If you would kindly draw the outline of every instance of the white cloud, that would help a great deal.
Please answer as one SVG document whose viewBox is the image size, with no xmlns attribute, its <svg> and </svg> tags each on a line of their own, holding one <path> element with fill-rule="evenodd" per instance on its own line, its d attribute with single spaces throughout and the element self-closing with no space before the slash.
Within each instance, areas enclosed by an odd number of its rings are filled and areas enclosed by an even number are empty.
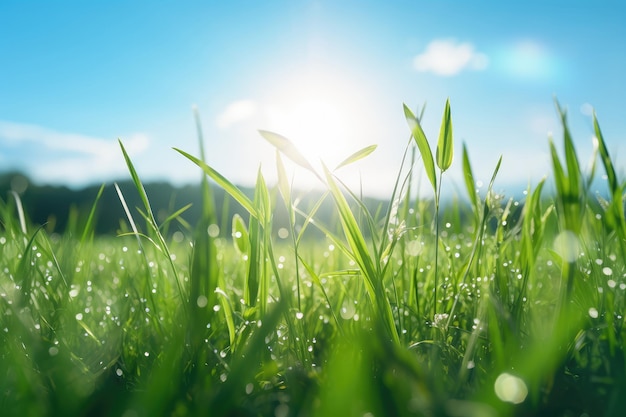
<svg viewBox="0 0 626 417">
<path fill-rule="evenodd" d="M 257 104 L 252 100 L 244 99 L 242 100 L 234 101 L 227 106 L 224 111 L 217 116 L 216 121 L 217 126 L 221 129 L 226 129 L 234 125 L 255 115 L 257 111 Z"/>
<path fill-rule="evenodd" d="M 414 68 L 418 71 L 423 72 L 431 72 L 437 75 L 444 76 L 451 76 L 456 75 L 462 71 L 467 69 L 476 70 L 484 70 L 488 65 L 489 61 L 487 56 L 483 53 L 476 51 L 473 44 L 466 42 L 460 43 L 451 39 L 437 39 L 429 43 L 424 52 L 416 56 L 413 61 Z"/>
<path fill-rule="evenodd" d="M 119 146 L 116 141 L 93 137 L 74 133 L 60 132 L 35 125 L 21 124 L 0 120 L 0 139 L 4 139 L 14 146 L 19 146 L 20 143 L 29 142 L 42 146 L 51 150 L 71 152 L 100 156 L 107 155 L 112 152 L 119 153 Z M 130 153 L 139 153 L 145 150 L 149 146 L 149 141 L 146 134 L 132 134 L 125 144 L 126 149 Z"/>
<path fill-rule="evenodd" d="M 61 132 L 35 125 L 23 124 L 0 120 L 0 147 L 4 147 L 22 161 L 15 161 L 28 170 L 35 179 L 47 182 L 60 182 L 72 185 L 83 185 L 93 181 L 101 181 L 105 178 L 111 178 L 124 173 L 126 169 L 119 145 L 116 140 L 99 138 L 75 133 Z M 149 146 L 149 137 L 141 132 L 121 138 L 125 148 L 131 157 L 139 155 L 147 150 Z"/>
</svg>

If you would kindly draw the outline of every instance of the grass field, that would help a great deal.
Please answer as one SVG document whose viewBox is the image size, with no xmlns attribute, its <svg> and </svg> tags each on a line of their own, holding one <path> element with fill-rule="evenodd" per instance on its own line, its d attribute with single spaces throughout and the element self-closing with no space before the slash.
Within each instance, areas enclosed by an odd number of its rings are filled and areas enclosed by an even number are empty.
<svg viewBox="0 0 626 417">
<path fill-rule="evenodd" d="M 468 151 L 454 159 L 451 111 L 447 103 L 436 147 L 431 148 L 413 111 L 404 107 L 411 135 L 390 200 L 373 209 L 341 183 L 341 167 L 316 171 L 285 137 L 269 132 L 260 132 L 277 150 L 278 185 L 269 188 L 260 173 L 253 195 L 246 195 L 208 165 L 201 145 L 199 158 L 178 150 L 205 172 L 203 217 L 197 225 L 184 222 L 186 206 L 175 208 L 167 219 L 158 225 L 139 176 L 120 142 L 123 154 L 143 207 L 126 207 L 124 194 L 118 193 L 127 213 L 117 237 L 94 236 L 93 230 L 100 208 L 98 202 L 60 235 L 29 223 L 16 193 L 0 201 L 0 409 L 3 416 L 197 416 L 499 416 L 516 415 L 584 416 L 621 415 L 626 403 L 624 307 L 626 300 L 626 225 L 623 198 L 625 184 L 617 175 L 594 115 L 596 162 L 588 173 L 581 170 L 563 109 L 556 107 L 565 129 L 562 140 L 548 142 L 554 168 L 551 177 L 527 189 L 521 201 L 497 194 L 492 187 L 477 193 Z M 284 157 L 315 173 L 328 189 L 318 203 L 302 206 L 285 173 Z M 211 188 L 222 187 L 249 215 L 232 217 L 227 227 L 218 227 Z M 452 163 L 462 164 L 467 195 L 444 202 L 445 174 Z M 334 204 L 333 221 L 321 221 L 316 214 L 325 201 Z M 277 227 L 274 215 L 280 205 L 288 215 L 287 227 Z M 432 190 L 432 198 L 418 198 L 415 185 L 419 180 Z M 347 158 L 344 165 L 356 163 L 375 149 L 371 146 Z M 494 179 L 501 163 L 494 160 Z M 184 232 L 172 233 L 174 223 Z"/>
</svg>

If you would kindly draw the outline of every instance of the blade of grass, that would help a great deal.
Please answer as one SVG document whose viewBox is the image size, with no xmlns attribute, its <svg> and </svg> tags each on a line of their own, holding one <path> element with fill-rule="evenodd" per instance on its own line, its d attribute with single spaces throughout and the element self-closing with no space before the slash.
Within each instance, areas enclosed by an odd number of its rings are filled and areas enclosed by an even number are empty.
<svg viewBox="0 0 626 417">
<path fill-rule="evenodd" d="M 405 118 L 408 124 L 414 139 L 419 149 L 427 176 L 431 184 L 434 191 L 436 192 L 437 188 L 437 182 L 434 161 L 431 149 L 427 139 L 418 120 L 410 109 L 404 103 L 404 110 Z"/>
<path fill-rule="evenodd" d="M 258 218 L 259 214 L 250 200 L 243 192 L 223 176 L 201 160 L 184 151 L 177 148 L 173 149 L 197 165 L 214 181 L 221 187 L 232 197 L 252 216 Z"/>
<path fill-rule="evenodd" d="M 323 182 L 322 178 L 304 156 L 290 140 L 279 134 L 272 132 L 263 130 L 259 130 L 260 135 L 278 149 L 296 164 L 306 169 L 315 175 L 319 180 Z"/>
<path fill-rule="evenodd" d="M 379 268 L 373 260 L 358 224 L 343 194 L 337 185 L 330 171 L 324 166 L 328 186 L 336 207 L 339 213 L 341 225 L 356 262 L 362 271 L 368 293 L 377 314 L 389 333 L 389 335 L 394 342 L 399 343 L 399 338 L 393 317 L 391 307 L 383 286 L 382 279 Z"/>
<path fill-rule="evenodd" d="M 118 140 L 121 149 L 129 171 L 136 189 L 145 208 L 147 217 L 148 224 L 153 231 L 160 248 L 169 263 L 171 270 L 174 276 L 181 300 L 186 300 L 185 294 L 183 288 L 178 272 L 178 270 L 174 264 L 172 255 L 157 223 L 144 187 L 135 168 L 121 140 Z M 186 313 L 185 303 L 182 303 L 183 309 Z"/>
<path fill-rule="evenodd" d="M 475 220 L 478 221 L 479 220 L 480 212 L 477 193 L 473 174 L 468 153 L 465 142 L 463 144 L 463 170 L 464 180 L 472 208 L 472 211 L 475 215 Z"/>
<path fill-rule="evenodd" d="M 89 236 L 93 237 L 93 233 L 95 224 L 94 225 L 95 216 L 97 205 L 103 193 L 105 185 L 102 184 L 96 196 L 94 203 L 93 203 L 86 223 L 84 227 L 83 232 L 81 239 L 81 245 L 85 244 L 87 239 Z"/>
<path fill-rule="evenodd" d="M 446 102 L 440 130 L 439 138 L 436 152 L 437 156 L 437 164 L 442 172 L 447 170 L 451 166 L 453 158 L 453 132 L 450 107 L 449 98 Z"/>
<path fill-rule="evenodd" d="M 612 195 L 618 190 L 619 186 L 616 173 L 610 156 L 602 133 L 595 112 L 593 112 L 593 122 L 595 137 L 598 143 L 598 148 L 601 158 L 603 164 L 606 172 L 610 190 Z"/>
<path fill-rule="evenodd" d="M 336 166 L 334 172 L 343 167 L 351 164 L 366 157 L 376 150 L 377 145 L 370 145 L 352 154 Z"/>
</svg>

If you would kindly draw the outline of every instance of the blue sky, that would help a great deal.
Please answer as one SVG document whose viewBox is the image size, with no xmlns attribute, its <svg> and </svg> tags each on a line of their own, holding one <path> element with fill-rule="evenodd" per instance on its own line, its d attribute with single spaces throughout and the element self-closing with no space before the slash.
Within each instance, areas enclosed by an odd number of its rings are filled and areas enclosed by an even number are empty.
<svg viewBox="0 0 626 417">
<path fill-rule="evenodd" d="M 409 134 L 402 110 L 402 102 L 413 108 L 426 104 L 424 129 L 435 146 L 445 100 L 450 97 L 455 138 L 455 160 L 446 180 L 460 186 L 460 146 L 466 142 L 477 178 L 487 182 L 500 154 L 504 158 L 497 188 L 512 193 L 549 173 L 548 134 L 561 139 L 552 97 L 569 109 L 569 120 L 583 165 L 588 163 L 592 148 L 591 107 L 595 109 L 611 152 L 623 174 L 626 139 L 626 81 L 626 7 L 621 2 L 553 1 L 498 2 L 426 1 L 303 1 L 57 2 L 3 0 L 0 4 L 0 170 L 22 169 L 38 182 L 79 186 L 128 177 L 117 139 L 124 141 L 143 180 L 166 179 L 181 184 L 199 180 L 199 170 L 170 148 L 177 147 L 195 154 L 199 153 L 191 105 L 197 105 L 201 113 L 208 163 L 236 183 L 252 185 L 260 165 L 269 182 L 274 178 L 274 151 L 256 130 L 272 130 L 291 138 L 314 162 L 321 158 L 331 167 L 353 151 L 374 143 L 379 147 L 371 156 L 337 174 L 354 187 L 363 184 L 364 192 L 385 197 L 393 184 Z M 316 187 L 316 179 L 295 169 L 295 183 L 304 187 Z"/>
</svg>

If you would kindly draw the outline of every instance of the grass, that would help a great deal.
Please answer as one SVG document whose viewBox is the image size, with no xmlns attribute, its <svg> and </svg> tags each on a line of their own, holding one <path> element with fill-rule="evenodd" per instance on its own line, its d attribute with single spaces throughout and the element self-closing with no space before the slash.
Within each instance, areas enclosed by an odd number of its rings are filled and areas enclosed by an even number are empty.
<svg viewBox="0 0 626 417">
<path fill-rule="evenodd" d="M 492 186 L 502 161 L 494 161 L 493 178 L 485 194 L 477 193 L 468 150 L 463 146 L 462 163 L 467 200 L 442 203 L 443 175 L 453 162 L 452 117 L 448 101 L 434 157 L 416 114 L 404 106 L 411 136 L 390 199 L 375 210 L 342 183 L 340 170 L 373 152 L 373 145 L 349 156 L 338 167 L 317 172 L 287 138 L 262 130 L 261 135 L 277 149 L 278 185 L 269 188 L 260 172 L 253 195 L 244 194 L 205 161 L 199 121 L 200 157 L 177 149 L 203 172 L 203 216 L 196 226 L 184 222 L 185 204 L 158 225 L 138 173 L 120 142 L 121 150 L 143 206 L 128 208 L 121 190 L 117 189 L 126 214 L 117 237 L 94 236 L 98 198 L 90 212 L 76 218 L 63 234 L 51 234 L 27 221 L 18 193 L 0 201 L 0 405 L 3 415 L 198 416 L 382 416 L 621 415 L 626 399 L 624 307 L 626 302 L 626 226 L 623 197 L 626 183 L 618 178 L 597 120 L 593 117 L 599 164 L 582 173 L 563 109 L 556 104 L 564 129 L 562 144 L 549 140 L 553 177 L 527 189 L 521 202 L 496 193 Z M 310 206 L 302 206 L 284 172 L 283 157 L 315 173 L 328 191 Z M 248 215 L 232 217 L 229 231 L 216 219 L 212 190 L 221 186 Z M 432 198 L 417 198 L 414 185 L 423 169 L 432 188 Z M 278 229 L 274 216 L 279 205 L 285 205 L 289 227 Z M 594 177 L 603 169 L 608 189 L 593 195 Z M 335 221 L 322 221 L 317 215 L 320 206 L 331 203 Z M 174 221 L 187 232 L 182 240 L 167 231 Z M 544 192 L 546 181 L 554 183 L 554 194 Z"/>
</svg>

